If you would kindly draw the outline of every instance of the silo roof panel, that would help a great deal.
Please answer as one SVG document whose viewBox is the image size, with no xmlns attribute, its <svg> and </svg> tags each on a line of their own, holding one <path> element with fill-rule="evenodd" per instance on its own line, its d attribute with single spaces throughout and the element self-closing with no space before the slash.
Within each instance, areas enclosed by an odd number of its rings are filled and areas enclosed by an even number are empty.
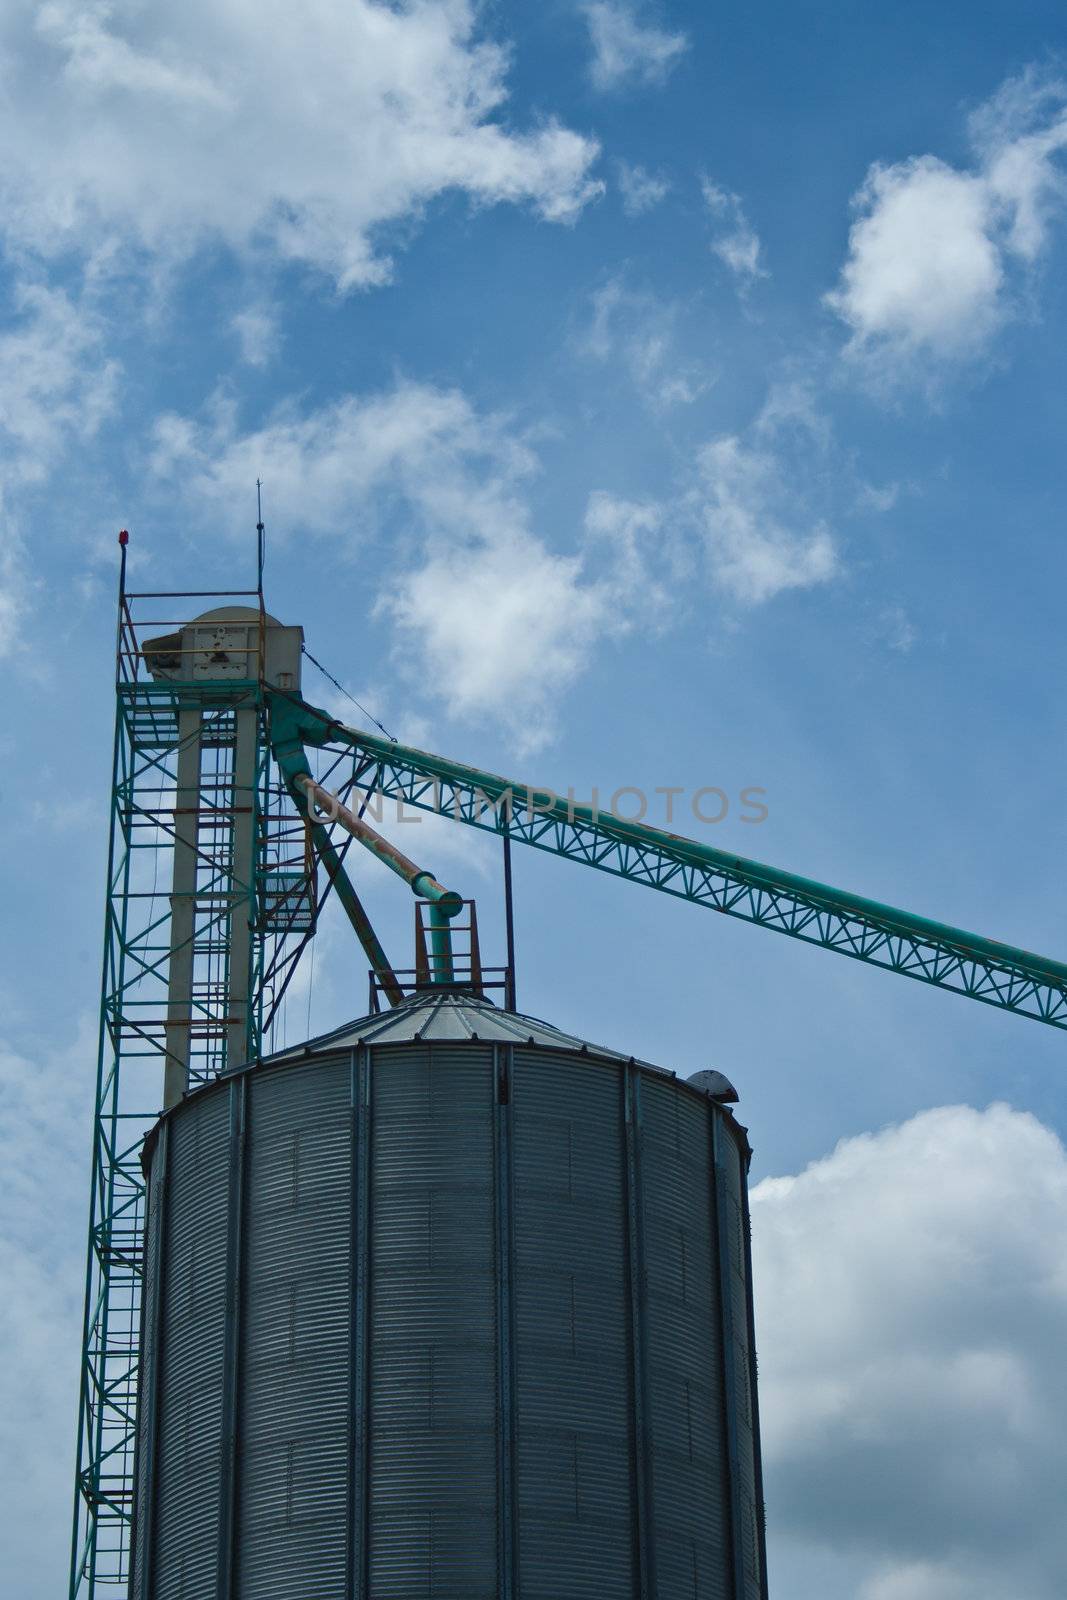
<svg viewBox="0 0 1067 1600">
<path fill-rule="evenodd" d="M 423 991 L 411 997 L 398 1007 L 357 1019 L 305 1043 L 264 1058 L 264 1064 L 296 1060 L 314 1054 L 347 1050 L 361 1044 L 378 1046 L 416 1041 L 467 1041 L 527 1045 L 567 1052 L 590 1054 L 605 1059 L 628 1062 L 637 1059 L 614 1049 L 590 1043 L 542 1020 L 500 1008 L 487 999 L 462 991 Z M 641 1060 L 640 1065 L 673 1077 L 666 1069 Z"/>
</svg>

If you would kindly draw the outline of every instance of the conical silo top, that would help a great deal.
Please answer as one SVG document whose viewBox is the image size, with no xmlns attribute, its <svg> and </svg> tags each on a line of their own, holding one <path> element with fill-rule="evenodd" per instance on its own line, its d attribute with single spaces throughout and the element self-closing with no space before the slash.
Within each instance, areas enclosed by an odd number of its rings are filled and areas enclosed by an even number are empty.
<svg viewBox="0 0 1067 1600">
<path fill-rule="evenodd" d="M 317 1037 L 264 1058 L 264 1062 L 277 1063 L 366 1044 L 375 1046 L 427 1041 L 455 1042 L 472 1041 L 541 1047 L 558 1051 L 591 1055 L 608 1060 L 631 1062 L 674 1077 L 665 1069 L 609 1047 L 598 1045 L 566 1032 L 542 1020 L 503 1008 L 469 991 L 423 990 L 407 998 L 401 1006 L 363 1016 Z"/>
</svg>

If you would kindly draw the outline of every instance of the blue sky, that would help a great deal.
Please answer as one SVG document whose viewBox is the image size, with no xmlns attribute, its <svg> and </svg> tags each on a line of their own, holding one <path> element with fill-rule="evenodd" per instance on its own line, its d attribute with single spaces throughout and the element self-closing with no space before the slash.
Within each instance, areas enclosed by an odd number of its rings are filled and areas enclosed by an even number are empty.
<svg viewBox="0 0 1067 1600">
<path fill-rule="evenodd" d="M 268 603 L 400 737 L 554 789 L 762 786 L 770 814 L 762 825 L 687 823 L 711 843 L 1062 958 L 1062 636 L 1067 206 L 1067 28 L 1060 5 L 662 5 L 321 1 L 299 8 L 190 0 L 176 18 L 120 0 L 15 1 L 0 20 L 0 644 L 6 674 L 2 1023 L 4 1454 L 14 1592 L 31 1600 L 59 1593 L 65 1561 L 110 749 L 116 529 L 131 528 L 131 579 L 148 588 L 245 586 L 254 576 L 255 477 L 264 479 Z M 516 861 L 521 1005 L 566 1027 L 687 1072 L 714 1064 L 736 1080 L 752 1135 L 772 1588 L 777 1600 L 1053 1600 L 1067 1580 L 1047 1485 L 1064 1480 L 1062 1334 L 1067 1307 L 1067 1115 L 1060 1035 L 542 857 Z M 291 1038 L 362 1010 L 364 965 L 331 922 L 286 1021 Z M 437 873 L 478 898 L 489 947 L 501 948 L 498 857 L 486 843 L 441 825 L 418 836 Z M 406 956 L 411 906 L 372 874 L 364 885 L 388 948 Z M 311 669 L 304 692 L 339 712 L 345 703 Z"/>
</svg>

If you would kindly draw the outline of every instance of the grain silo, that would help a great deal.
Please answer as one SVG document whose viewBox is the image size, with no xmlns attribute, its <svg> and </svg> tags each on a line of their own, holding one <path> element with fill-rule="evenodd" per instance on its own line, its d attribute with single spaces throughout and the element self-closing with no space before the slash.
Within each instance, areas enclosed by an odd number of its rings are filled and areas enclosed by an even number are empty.
<svg viewBox="0 0 1067 1600">
<path fill-rule="evenodd" d="M 687 1081 L 461 991 L 430 991 L 194 1091 L 159 1120 L 145 1151 L 149 1198 L 132 1600 L 655 1600 L 758 1600 L 766 1594 L 747 1219 L 748 1140 L 725 1102 L 736 1097 L 716 1072 Z"/>
<path fill-rule="evenodd" d="M 376 734 L 349 726 L 302 698 L 303 661 L 348 691 L 264 605 L 262 523 L 258 524 L 258 588 L 213 596 L 126 588 L 126 530 L 120 533 L 115 726 L 70 1585 L 71 1600 L 120 1590 L 138 1600 L 344 1599 L 766 1600 L 747 1214 L 748 1145 L 721 1075 L 676 1076 L 516 1014 L 511 872 L 512 842 L 1057 1028 L 1067 1027 L 1067 965 L 622 817 L 593 798 L 588 804 L 399 742 L 361 705 Z M 481 830 L 502 844 L 507 965 L 482 969 L 473 908 L 368 824 L 386 802 Z M 295 1051 L 264 1054 L 283 997 L 331 891 L 369 962 L 373 1014 Z M 404 880 L 417 899 L 416 967 L 394 971 L 343 862 L 354 839 Z M 503 988 L 510 1010 L 488 1004 L 486 987 Z"/>
</svg>

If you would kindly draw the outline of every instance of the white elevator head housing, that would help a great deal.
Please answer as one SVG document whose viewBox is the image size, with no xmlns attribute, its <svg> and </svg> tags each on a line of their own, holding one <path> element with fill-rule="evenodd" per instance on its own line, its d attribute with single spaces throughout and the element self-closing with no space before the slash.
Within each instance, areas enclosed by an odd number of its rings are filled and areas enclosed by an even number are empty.
<svg viewBox="0 0 1067 1600">
<path fill-rule="evenodd" d="M 304 632 L 300 626 L 284 626 L 275 617 L 250 606 L 224 606 L 204 612 L 176 632 L 145 641 L 144 658 L 155 680 L 193 683 L 259 680 L 261 673 L 264 681 L 276 688 L 299 692 L 301 685 L 301 667 Z"/>
</svg>

